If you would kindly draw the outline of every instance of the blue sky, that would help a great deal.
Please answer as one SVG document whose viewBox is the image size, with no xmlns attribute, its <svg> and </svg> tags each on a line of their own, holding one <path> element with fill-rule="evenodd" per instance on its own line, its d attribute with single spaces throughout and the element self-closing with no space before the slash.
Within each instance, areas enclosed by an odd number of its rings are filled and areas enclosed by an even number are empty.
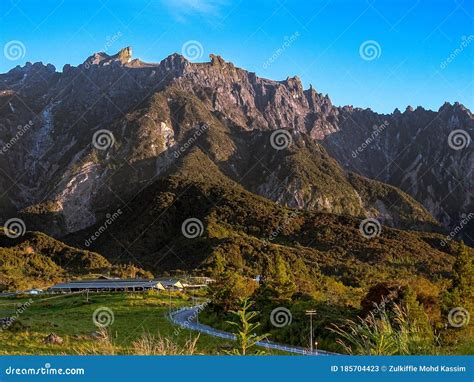
<svg viewBox="0 0 474 382">
<path fill-rule="evenodd" d="M 306 88 L 311 84 L 320 92 L 329 94 L 334 104 L 368 107 L 380 112 L 391 112 L 396 106 L 403 111 L 408 104 L 437 110 L 445 101 L 459 101 L 474 110 L 474 2 L 470 0 L 355 0 L 272 1 L 188 0 L 68 0 L 0 0 L 0 42 L 4 54 L 0 55 L 0 72 L 4 72 L 19 64 L 40 61 L 51 63 L 60 71 L 65 63 L 80 64 L 93 52 L 106 50 L 111 54 L 125 46 L 132 45 L 134 56 L 146 61 L 157 62 L 174 52 L 181 53 L 183 45 L 189 41 L 197 41 L 197 61 L 207 61 L 209 53 L 219 54 L 226 60 L 264 77 L 279 80 L 298 74 Z M 6 52 L 19 41 L 21 50 Z"/>
</svg>

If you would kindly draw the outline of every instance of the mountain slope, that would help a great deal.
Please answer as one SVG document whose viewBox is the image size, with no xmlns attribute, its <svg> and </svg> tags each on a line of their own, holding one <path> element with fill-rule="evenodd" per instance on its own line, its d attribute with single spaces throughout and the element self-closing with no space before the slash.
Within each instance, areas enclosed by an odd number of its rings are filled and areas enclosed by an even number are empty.
<svg viewBox="0 0 474 382">
<path fill-rule="evenodd" d="M 150 274 L 132 266 L 114 266 L 102 256 L 97 253 L 72 247 L 39 232 L 27 232 L 23 235 L 14 239 L 5 235 L 4 228 L 0 226 L 0 290 L 24 290 L 37 287 L 48 287 L 60 281 L 64 281 L 74 277 L 97 273 L 106 273 L 115 275 L 136 277 L 134 275 L 151 276 Z"/>
<path fill-rule="evenodd" d="M 452 129 L 461 129 L 472 135 L 473 115 L 461 105 L 445 105 L 437 113 L 420 109 L 386 115 L 350 107 L 334 107 L 329 99 L 312 88 L 305 90 L 297 77 L 276 81 L 260 78 L 212 54 L 210 63 L 193 64 L 175 53 L 155 65 L 131 58 L 131 50 L 127 48 L 112 56 L 97 52 L 76 68 L 67 64 L 60 73 L 52 66 L 39 63 L 18 67 L 0 76 L 0 143 L 9 150 L 1 153 L 0 174 L 0 213 L 7 218 L 21 210 L 30 228 L 44 230 L 56 236 L 90 227 L 118 208 L 174 165 L 183 147 L 197 143 L 224 173 L 251 191 L 288 206 L 356 216 L 376 216 L 388 224 L 406 228 L 432 228 L 436 223 L 430 213 L 446 228 L 454 227 L 462 216 L 472 211 L 473 157 L 472 144 L 459 152 L 446 145 L 447 138 Z M 276 152 L 268 143 L 271 131 L 285 129 L 295 138 L 289 149 Z M 398 189 L 352 176 L 347 170 L 400 188 L 424 206 L 426 210 Z M 101 150 L 93 146 L 94 134 L 103 133 L 101 142 L 111 146 Z M 373 125 L 384 126 L 372 140 Z M 26 131 L 18 138 L 18 125 Z M 468 235 L 472 228 L 468 227 L 459 232 Z M 343 170 L 329 155 L 342 164 Z"/>
<path fill-rule="evenodd" d="M 194 148 L 180 161 L 178 168 L 146 188 L 129 203 L 130 211 L 120 216 L 93 244 L 93 249 L 103 254 L 112 262 L 129 257 L 139 266 L 160 273 L 167 271 L 202 269 L 208 271 L 212 268 L 217 256 L 223 256 L 229 268 L 253 277 L 258 274 L 266 274 L 280 255 L 288 265 L 298 286 L 303 289 L 314 287 L 314 281 L 323 274 L 334 276 L 346 285 L 364 286 L 382 279 L 412 277 L 423 275 L 427 278 L 445 277 L 450 273 L 454 258 L 451 246 L 441 247 L 442 236 L 438 234 L 403 231 L 382 226 L 380 236 L 369 238 L 360 231 L 361 220 L 337 215 L 288 209 L 249 192 L 223 174 L 200 149 Z M 69 238 L 79 240 L 81 236 L 76 234 Z M 81 233 L 83 238 L 91 234 L 87 231 Z M 187 219 L 194 219 L 191 225 Z"/>
</svg>

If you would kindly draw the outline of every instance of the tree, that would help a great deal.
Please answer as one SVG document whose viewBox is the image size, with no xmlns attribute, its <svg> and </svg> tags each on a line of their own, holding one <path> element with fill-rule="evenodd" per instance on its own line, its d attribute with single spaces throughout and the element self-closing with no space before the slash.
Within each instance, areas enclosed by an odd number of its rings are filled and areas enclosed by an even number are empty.
<svg viewBox="0 0 474 382">
<path fill-rule="evenodd" d="M 219 277 L 224 273 L 226 265 L 226 261 L 224 257 L 220 252 L 216 252 L 214 258 L 213 270 L 213 274 L 214 278 L 218 278 Z"/>
<path fill-rule="evenodd" d="M 254 348 L 258 342 L 267 339 L 268 334 L 257 335 L 255 332 L 260 325 L 260 322 L 252 322 L 260 313 L 256 311 L 249 311 L 255 303 L 245 298 L 240 301 L 240 309 L 237 311 L 231 311 L 235 319 L 234 321 L 228 321 L 226 322 L 235 328 L 234 334 L 236 337 L 237 345 L 233 350 L 228 352 L 228 354 L 239 355 L 247 355 L 251 352 L 251 354 L 260 355 L 265 353 L 259 350 L 254 350 Z"/>
<path fill-rule="evenodd" d="M 274 271 L 272 275 L 271 279 L 266 282 L 264 287 L 270 289 L 275 298 L 280 299 L 290 299 L 296 289 L 295 283 L 291 279 L 288 272 L 287 265 L 283 258 L 279 255 L 277 255 L 275 260 L 275 264 Z"/>
<path fill-rule="evenodd" d="M 453 305 L 470 307 L 474 300 L 474 266 L 472 257 L 469 253 L 467 248 L 462 241 L 459 245 L 456 260 L 453 266 L 453 280 L 451 289 L 452 295 L 452 303 Z"/>
<path fill-rule="evenodd" d="M 423 349 L 433 344 L 434 336 L 431 324 L 422 304 L 418 302 L 416 293 L 409 285 L 405 290 L 401 303 L 406 313 L 406 322 L 411 333 L 412 332 L 416 332 L 417 336 L 410 343 L 411 347 L 410 352 L 417 353 L 417 348 Z"/>
<path fill-rule="evenodd" d="M 237 308 L 239 301 L 252 295 L 256 288 L 256 283 L 252 280 L 247 279 L 240 275 L 232 271 L 226 271 L 217 278 L 215 283 L 211 284 L 210 291 L 214 305 L 220 307 L 225 311 L 228 311 Z"/>
</svg>

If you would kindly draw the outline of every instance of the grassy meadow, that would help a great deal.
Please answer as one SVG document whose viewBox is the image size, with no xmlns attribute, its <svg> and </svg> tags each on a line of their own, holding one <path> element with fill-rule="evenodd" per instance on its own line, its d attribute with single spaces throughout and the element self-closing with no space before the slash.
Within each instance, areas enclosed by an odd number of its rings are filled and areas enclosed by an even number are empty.
<svg viewBox="0 0 474 382">
<path fill-rule="evenodd" d="M 33 296 L 4 298 L 0 298 L 0 317 L 15 317 L 19 304 L 27 303 L 27 307 L 9 327 L 0 330 L 0 354 L 29 354 L 33 355 L 50 354 L 137 354 L 133 349 L 133 342 L 147 340 L 151 337 L 160 337 L 179 348 L 186 348 L 187 342 L 195 340 L 198 334 L 175 326 L 166 317 L 170 307 L 170 300 L 167 292 L 161 293 L 114 293 L 104 294 L 90 293 L 87 301 L 86 294 Z M 200 333 L 193 350 L 193 354 L 219 354 L 230 346 L 229 342 Z M 107 327 L 108 341 L 97 339 L 98 328 L 93 321 L 93 312 L 102 307 L 110 309 L 113 313 L 113 323 Z M 193 304 L 189 297 L 181 293 L 171 293 L 171 309 Z M 46 344 L 43 339 L 52 332 L 64 339 L 62 344 Z"/>
</svg>

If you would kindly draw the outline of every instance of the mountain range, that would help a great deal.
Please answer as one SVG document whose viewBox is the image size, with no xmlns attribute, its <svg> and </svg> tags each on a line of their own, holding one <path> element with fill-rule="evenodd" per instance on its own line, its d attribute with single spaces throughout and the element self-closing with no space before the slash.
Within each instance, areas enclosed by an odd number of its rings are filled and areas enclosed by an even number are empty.
<svg viewBox="0 0 474 382">
<path fill-rule="evenodd" d="M 370 268 L 382 263 L 388 266 L 383 271 L 395 277 L 401 266 L 409 273 L 446 274 L 452 261 L 452 248 L 445 236 L 455 230 L 455 238 L 473 244 L 474 224 L 471 220 L 474 203 L 474 150 L 469 138 L 474 136 L 474 119 L 470 110 L 458 103 L 445 103 L 437 112 L 417 107 L 385 114 L 350 106 L 335 107 L 328 96 L 317 92 L 312 86 L 305 90 L 297 76 L 277 81 L 262 78 L 212 54 L 208 63 L 192 63 L 176 53 L 155 64 L 133 59 L 131 48 L 124 48 L 116 54 L 96 53 L 76 67 L 65 65 L 60 73 L 51 64 L 29 63 L 0 75 L 0 214 L 4 223 L 11 217 L 21 217 L 30 231 L 40 231 L 82 248 L 99 252 L 112 262 L 131 262 L 150 271 L 186 269 L 209 265 L 216 253 L 226 253 L 235 268 L 253 273 L 261 270 L 270 252 L 282 250 L 290 263 L 300 262 L 302 272 L 310 272 L 313 263 L 343 277 L 347 283 L 364 283 L 371 279 Z M 196 218 L 200 235 L 192 240 L 182 235 L 182 223 Z M 378 237 L 368 239 L 361 233 L 361 223 L 374 222 Z"/>
</svg>

